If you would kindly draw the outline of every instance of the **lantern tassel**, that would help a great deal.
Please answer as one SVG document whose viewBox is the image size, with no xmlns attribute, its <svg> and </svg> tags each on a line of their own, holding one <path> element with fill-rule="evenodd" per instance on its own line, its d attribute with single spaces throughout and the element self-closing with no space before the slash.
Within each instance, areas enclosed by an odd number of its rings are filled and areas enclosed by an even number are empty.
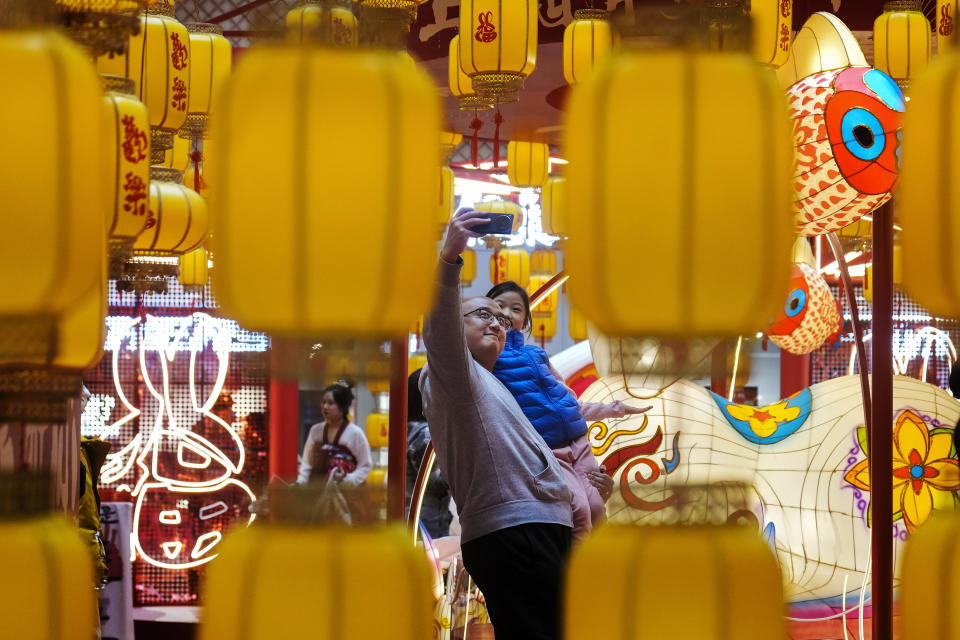
<svg viewBox="0 0 960 640">
<path fill-rule="evenodd" d="M 189 157 L 194 164 L 194 181 L 193 190 L 199 194 L 201 190 L 201 186 L 200 163 L 202 159 L 202 152 L 198 150 L 190 153 Z"/>
<path fill-rule="evenodd" d="M 475 168 L 479 168 L 479 162 L 478 158 L 479 152 L 478 148 L 479 140 L 478 136 L 480 128 L 482 128 L 483 123 L 479 118 L 475 110 L 475 116 L 469 125 L 474 131 L 471 141 L 471 163 Z"/>
<path fill-rule="evenodd" d="M 545 323 L 541 323 L 540 328 L 541 348 L 545 350 Z"/>
<path fill-rule="evenodd" d="M 501 124 L 505 121 L 500 112 L 499 102 L 498 100 L 494 119 L 495 127 L 493 147 L 494 168 L 498 168 L 500 160 L 500 132 Z"/>
</svg>

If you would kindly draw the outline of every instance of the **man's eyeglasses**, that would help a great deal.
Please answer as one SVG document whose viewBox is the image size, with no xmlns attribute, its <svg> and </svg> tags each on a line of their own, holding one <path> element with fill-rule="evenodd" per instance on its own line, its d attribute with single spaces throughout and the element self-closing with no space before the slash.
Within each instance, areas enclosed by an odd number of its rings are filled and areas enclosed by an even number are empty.
<svg viewBox="0 0 960 640">
<path fill-rule="evenodd" d="M 474 316 L 485 323 L 490 324 L 495 320 L 505 331 L 510 329 L 512 326 L 511 320 L 502 314 L 493 314 L 488 310 L 481 307 L 465 314 L 464 317 L 470 316 Z"/>
</svg>

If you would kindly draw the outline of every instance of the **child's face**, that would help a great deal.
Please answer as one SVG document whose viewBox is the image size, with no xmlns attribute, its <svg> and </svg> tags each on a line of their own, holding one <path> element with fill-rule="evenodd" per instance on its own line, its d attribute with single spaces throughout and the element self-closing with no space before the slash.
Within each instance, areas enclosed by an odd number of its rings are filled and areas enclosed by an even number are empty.
<svg viewBox="0 0 960 640">
<path fill-rule="evenodd" d="M 508 291 L 501 294 L 494 299 L 499 305 L 502 311 L 511 321 L 513 329 L 521 330 L 526 323 L 526 312 L 523 300 L 520 294 L 512 291 Z"/>
</svg>

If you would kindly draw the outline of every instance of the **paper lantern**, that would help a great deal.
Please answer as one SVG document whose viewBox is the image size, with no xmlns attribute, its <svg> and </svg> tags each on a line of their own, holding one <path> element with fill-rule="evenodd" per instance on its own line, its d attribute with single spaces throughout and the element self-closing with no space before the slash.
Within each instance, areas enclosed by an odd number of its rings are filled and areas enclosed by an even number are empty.
<svg viewBox="0 0 960 640">
<path fill-rule="evenodd" d="M 0 337 L 6 338 L 0 346 L 0 354 L 26 356 L 47 354 L 56 316 L 72 308 L 99 280 L 106 247 L 105 212 L 110 207 L 103 193 L 101 121 L 104 107 L 99 78 L 84 54 L 64 37 L 52 32 L 0 29 L 0 71 L 5 89 L 0 105 L 0 135 L 7 150 L 0 168 L 0 217 L 4 226 L 0 248 Z"/>
<path fill-rule="evenodd" d="M 429 309 L 432 299 L 431 286 L 408 288 L 411 282 L 431 283 L 436 260 L 435 235 L 422 231 L 436 228 L 436 199 L 438 174 L 439 102 L 431 79 L 390 52 L 284 46 L 251 51 L 239 63 L 223 93 L 223 105 L 217 112 L 216 146 L 208 168 L 216 191 L 211 200 L 216 231 L 211 247 L 218 260 L 213 280 L 224 312 L 248 328 L 288 334 L 342 334 L 376 336 L 404 334 L 416 318 Z M 358 229 L 365 229 L 365 252 L 351 242 L 337 242 L 317 252 L 314 246 L 316 237 L 352 237 Z M 318 275 L 342 271 L 351 276 L 334 280 Z M 270 212 L 270 225 L 263 224 L 265 210 Z M 337 298 L 336 306 L 324 301 Z"/>
<path fill-rule="evenodd" d="M 813 74 L 794 85 L 788 91 L 796 148 L 794 175 L 795 200 L 794 205 L 795 232 L 799 235 L 811 236 L 835 231 L 869 213 L 889 199 L 897 184 L 900 119 L 905 107 L 903 95 L 895 82 L 880 70 L 860 67 Z"/>
<path fill-rule="evenodd" d="M 460 110 L 492 110 L 492 104 L 490 100 L 479 95 L 473 87 L 470 77 L 464 72 L 460 62 L 459 34 L 452 38 L 449 46 L 448 69 L 448 82 L 451 93 L 457 99 Z"/>
<path fill-rule="evenodd" d="M 536 249 L 531 254 L 531 274 L 540 275 L 546 275 L 548 279 L 557 273 L 557 256 L 554 251 L 546 249 Z"/>
<path fill-rule="evenodd" d="M 349 4 L 324 4 L 320 2 L 307 2 L 289 11 L 286 15 L 286 29 L 288 41 L 299 43 L 308 42 L 319 42 L 338 47 L 356 48 L 358 44 L 358 21 Z"/>
<path fill-rule="evenodd" d="M 456 197 L 454 191 L 454 184 L 455 178 L 453 170 L 448 167 L 444 166 L 440 168 L 440 174 L 438 194 L 436 206 L 437 210 L 437 220 L 442 230 L 449 223 L 454 211 L 456 201 Z"/>
<path fill-rule="evenodd" d="M 103 156 L 103 167 L 104 195 L 108 201 L 106 212 L 106 226 L 111 246 L 123 246 L 128 249 L 147 222 L 147 206 L 149 182 L 150 148 L 149 118 L 146 107 L 132 94 L 134 84 L 129 79 L 112 76 L 103 76 L 102 80 L 106 94 L 103 100 L 101 124 L 102 138 L 100 146 Z"/>
<path fill-rule="evenodd" d="M 432 636 L 432 582 L 425 554 L 410 543 L 410 535 L 398 527 L 312 527 L 273 524 L 269 526 L 237 529 L 224 540 L 222 554 L 207 572 L 205 613 L 200 631 L 201 640 L 243 637 L 252 640 L 287 638 L 307 635 L 318 640 L 341 639 L 346 633 L 357 640 L 389 639 L 414 640 Z M 370 615 L 373 602 L 378 613 Z"/>
<path fill-rule="evenodd" d="M 882 14 L 874 21 L 874 66 L 887 74 L 899 83 L 906 83 L 927 65 L 931 54 L 932 42 L 931 25 L 927 18 L 919 9 L 919 3 L 908 0 L 901 0 L 886 3 Z"/>
<path fill-rule="evenodd" d="M 671 636 L 678 638 L 758 640 L 786 636 L 780 571 L 768 544 L 755 532 L 741 526 L 676 526 L 642 527 L 609 525 L 596 531 L 573 552 L 565 585 L 566 616 L 564 637 L 570 640 L 601 638 L 641 639 L 652 629 L 671 629 Z M 598 594 L 609 594 L 604 615 L 599 616 L 589 607 L 575 605 L 597 598 Z M 698 615 L 685 613 L 691 601 L 698 602 Z M 643 580 L 644 576 L 670 576 L 663 580 Z"/>
<path fill-rule="evenodd" d="M 561 236 L 565 235 L 564 205 L 566 189 L 566 179 L 562 177 L 549 177 L 541 190 L 541 219 L 543 231 L 548 234 Z"/>
<path fill-rule="evenodd" d="M 188 108 L 188 125 L 195 131 L 202 132 L 213 107 L 214 92 L 219 90 L 230 74 L 232 63 L 232 47 L 229 41 L 222 35 L 223 31 L 219 25 L 203 23 L 186 24 L 189 35 L 191 57 Z"/>
<path fill-rule="evenodd" d="M 866 59 L 855 37 L 842 21 L 832 14 L 825 12 L 816 12 L 809 17 L 798 32 L 793 42 L 786 62 L 777 69 L 777 78 L 784 91 L 800 80 L 815 73 L 852 67 L 861 67 L 868 66 Z"/>
<path fill-rule="evenodd" d="M 776 67 L 783 65 L 787 61 L 790 51 L 790 45 L 792 37 L 792 0 L 750 0 L 750 14 L 753 25 L 753 39 L 752 54 L 757 61 Z"/>
<path fill-rule="evenodd" d="M 951 614 L 953 605 L 951 597 L 960 587 L 960 554 L 956 554 L 956 542 L 960 535 L 960 514 L 952 513 L 934 518 L 917 530 L 905 546 L 903 554 L 903 566 L 899 588 L 900 636 L 903 640 L 923 640 L 929 638 L 940 638 L 944 640 L 955 640 L 958 636 L 958 629 Z"/>
<path fill-rule="evenodd" d="M 823 277 L 812 267 L 806 264 L 794 264 L 790 292 L 782 309 L 773 322 L 765 331 L 773 343 L 791 353 L 798 354 L 808 354 L 819 348 L 827 338 L 839 332 L 842 322 L 837 303 Z"/>
<path fill-rule="evenodd" d="M 422 368 L 426 365 L 427 361 L 427 356 L 423 354 L 414 354 L 409 357 L 408 362 L 408 372 L 412 372 Z"/>
<path fill-rule="evenodd" d="M 903 279 L 902 256 L 903 253 L 901 244 L 895 244 L 893 248 L 893 282 L 898 285 L 902 283 Z M 866 301 L 872 302 L 873 298 L 873 264 L 872 262 L 866 266 L 863 281 L 863 286 L 862 295 Z"/>
<path fill-rule="evenodd" d="M 476 278 L 477 270 L 477 264 L 476 253 L 471 249 L 465 249 L 461 256 L 464 263 L 460 272 L 460 281 L 466 286 L 470 286 Z"/>
<path fill-rule="evenodd" d="M 178 256 L 198 248 L 208 235 L 208 214 L 206 201 L 195 192 L 182 184 L 182 175 L 178 171 L 154 166 L 151 170 L 151 182 L 149 192 L 149 209 L 146 227 L 136 240 L 133 246 L 135 252 L 144 254 Z"/>
<path fill-rule="evenodd" d="M 557 328 L 557 316 L 555 310 L 548 313 L 533 312 L 531 318 L 531 335 L 541 342 L 541 347 L 546 342 L 552 340 L 556 334 Z"/>
<path fill-rule="evenodd" d="M 572 22 L 564 29 L 563 50 L 563 68 L 565 81 L 571 85 L 576 84 L 584 75 L 592 70 L 597 61 L 609 54 L 613 46 L 613 35 L 607 12 L 602 10 L 585 9 L 576 11 Z"/>
<path fill-rule="evenodd" d="M 380 467 L 376 467 L 371 470 L 366 479 L 365 484 L 370 487 L 376 489 L 382 489 L 386 487 L 387 469 Z"/>
<path fill-rule="evenodd" d="M 98 628 L 97 609 L 93 578 L 91 557 L 82 544 L 75 525 L 71 526 L 61 515 L 0 518 L 0 543 L 5 551 L 4 580 L 0 589 L 0 637 L 22 640 L 89 640 Z"/>
<path fill-rule="evenodd" d="M 575 308 L 570 307 L 568 318 L 568 333 L 573 340 L 578 342 L 589 338 L 587 326 L 586 317 Z"/>
<path fill-rule="evenodd" d="M 440 145 L 443 158 L 448 158 L 455 150 L 461 142 L 463 137 L 462 134 L 444 130 L 440 132 Z"/>
<path fill-rule="evenodd" d="M 557 287 L 541 300 L 537 306 L 532 308 L 532 312 L 544 314 L 554 312 L 558 309 L 559 303 L 559 287 Z M 540 288 L 547 284 L 552 276 L 542 275 L 531 275 L 529 279 L 529 283 L 526 288 L 531 299 Z"/>
<path fill-rule="evenodd" d="M 958 0 L 938 0 L 936 8 L 936 19 L 935 23 L 937 39 L 937 47 L 938 53 L 946 53 L 953 50 L 956 45 L 956 38 L 957 26 L 956 21 L 958 17 Z"/>
<path fill-rule="evenodd" d="M 366 436 L 371 447 L 384 447 L 388 446 L 389 423 L 389 418 L 388 414 L 382 413 L 370 413 L 366 419 Z"/>
<path fill-rule="evenodd" d="M 366 385 L 368 389 L 372 394 L 385 393 L 389 393 L 390 389 L 391 367 L 391 361 L 389 356 L 382 356 L 368 360 L 365 366 L 365 371 Z"/>
<path fill-rule="evenodd" d="M 572 88 L 567 115 L 567 210 L 585 213 L 564 220 L 570 237 L 563 265 L 571 275 L 570 288 L 573 303 L 606 334 L 732 334 L 754 332 L 776 311 L 788 283 L 790 242 L 790 142 L 782 94 L 765 69 L 743 53 L 667 50 L 623 50 L 610 56 L 589 78 Z M 622 163 L 640 145 L 646 150 L 638 162 Z M 762 247 L 763 251 L 729 251 L 729 246 Z M 635 250 L 638 237 L 644 237 L 644 251 Z M 643 193 L 643 207 L 637 207 L 637 193 Z"/>
<path fill-rule="evenodd" d="M 203 289 L 207 285 L 209 270 L 209 260 L 207 251 L 201 247 L 180 256 L 178 260 L 179 265 L 178 280 L 186 289 L 195 291 Z"/>
<path fill-rule="evenodd" d="M 186 27 L 175 19 L 173 3 L 155 2 L 141 15 L 140 31 L 129 39 L 127 55 L 103 55 L 96 60 L 101 73 L 127 77 L 134 81 L 134 90 L 138 98 L 146 105 L 150 118 L 150 124 L 161 132 L 160 139 L 154 143 L 154 152 L 169 148 L 172 134 L 185 123 L 188 111 L 190 72 L 190 40 Z"/>
<path fill-rule="evenodd" d="M 460 6 L 459 33 L 464 35 L 459 41 L 459 57 L 461 69 L 471 78 L 473 89 L 482 97 L 503 102 L 504 94 L 510 94 L 512 90 L 535 70 L 539 20 L 537 0 L 516 0 L 506 3 L 501 0 L 462 0 Z"/>
<path fill-rule="evenodd" d="M 960 61 L 950 56 L 939 56 L 912 85 L 910 106 L 904 117 L 904 138 L 902 152 L 902 167 L 897 204 L 901 216 L 909 215 L 909 222 L 900 233 L 903 249 L 904 285 L 908 293 L 933 314 L 942 317 L 960 317 L 960 265 L 956 259 L 956 247 L 960 241 L 960 225 L 956 224 L 960 211 L 960 162 L 954 151 L 960 148 L 960 128 L 953 125 L 957 110 L 956 79 L 960 73 Z"/>
<path fill-rule="evenodd" d="M 510 200 L 498 199 L 485 200 L 475 204 L 473 208 L 478 211 L 490 213 L 505 213 L 514 215 L 512 233 L 516 233 L 524 222 L 524 209 L 518 204 Z"/>
<path fill-rule="evenodd" d="M 512 185 L 523 187 L 540 187 L 545 183 L 549 174 L 549 148 L 548 144 L 522 141 L 510 141 L 508 145 L 507 160 L 508 178 Z"/>
<path fill-rule="evenodd" d="M 522 249 L 502 249 L 493 253 L 490 262 L 490 279 L 492 284 L 498 284 L 505 281 L 514 281 L 520 286 L 526 288 L 530 281 L 530 255 Z"/>
</svg>

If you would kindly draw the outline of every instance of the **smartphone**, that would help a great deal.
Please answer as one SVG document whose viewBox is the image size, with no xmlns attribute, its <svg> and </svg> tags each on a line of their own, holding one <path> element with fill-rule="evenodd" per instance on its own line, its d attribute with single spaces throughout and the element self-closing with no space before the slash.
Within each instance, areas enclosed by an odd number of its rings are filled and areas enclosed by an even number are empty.
<svg viewBox="0 0 960 640">
<path fill-rule="evenodd" d="M 490 220 L 487 223 L 472 227 L 470 231 L 486 235 L 508 235 L 512 234 L 514 218 L 514 214 L 498 213 L 489 213 L 484 216 Z"/>
</svg>

